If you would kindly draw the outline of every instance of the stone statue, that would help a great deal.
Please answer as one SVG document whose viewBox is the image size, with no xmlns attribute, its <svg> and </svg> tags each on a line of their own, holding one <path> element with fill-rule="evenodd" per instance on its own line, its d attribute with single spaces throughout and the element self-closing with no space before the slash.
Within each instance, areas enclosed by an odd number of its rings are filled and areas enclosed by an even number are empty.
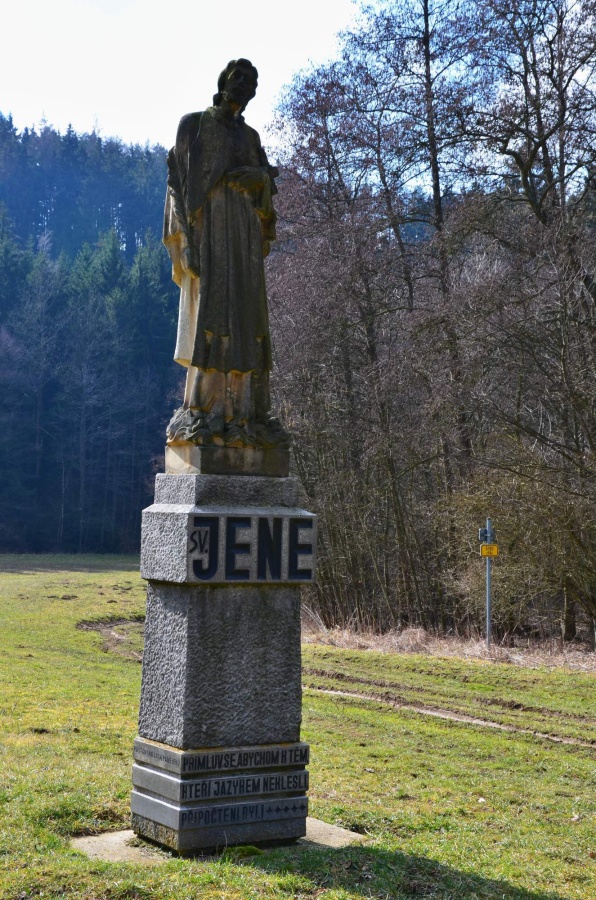
<svg viewBox="0 0 596 900">
<path fill-rule="evenodd" d="M 276 218 L 272 202 L 278 170 L 269 164 L 257 132 L 245 124 L 242 112 L 256 92 L 258 73 L 248 59 L 231 60 L 218 78 L 218 91 L 210 108 L 182 117 L 175 144 L 168 156 L 168 183 L 165 210 L 164 241 L 173 265 L 173 278 L 180 288 L 180 304 L 175 361 L 188 368 L 183 406 L 176 411 L 168 427 L 168 444 L 187 442 L 207 446 L 288 449 L 289 438 L 277 419 L 270 415 L 269 374 L 272 363 L 263 260 L 275 238 Z"/>
</svg>

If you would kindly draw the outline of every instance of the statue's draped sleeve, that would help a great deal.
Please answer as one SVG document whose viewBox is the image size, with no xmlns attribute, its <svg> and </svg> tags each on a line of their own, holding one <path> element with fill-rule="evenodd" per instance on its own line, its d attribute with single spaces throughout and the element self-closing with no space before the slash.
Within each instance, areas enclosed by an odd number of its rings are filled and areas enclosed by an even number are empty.
<svg viewBox="0 0 596 900">
<path fill-rule="evenodd" d="M 168 176 L 164 215 L 163 239 L 172 263 L 172 278 L 180 289 L 180 299 L 176 346 L 174 354 L 175 361 L 184 366 L 190 365 L 194 345 L 198 312 L 200 258 L 193 237 L 193 227 L 189 221 L 186 202 L 188 174 L 188 148 L 191 131 L 199 128 L 201 113 L 195 113 L 183 118 L 178 129 L 176 144 L 170 151 L 167 158 Z"/>
<path fill-rule="evenodd" d="M 164 215 L 163 241 L 169 254 L 172 264 L 172 278 L 181 288 L 184 273 L 192 270 L 191 274 L 199 275 L 199 254 L 194 252 L 193 226 L 188 207 L 189 146 L 200 126 L 201 113 L 192 113 L 182 118 L 178 129 L 175 146 L 169 152 L 167 158 L 168 177 Z"/>
</svg>

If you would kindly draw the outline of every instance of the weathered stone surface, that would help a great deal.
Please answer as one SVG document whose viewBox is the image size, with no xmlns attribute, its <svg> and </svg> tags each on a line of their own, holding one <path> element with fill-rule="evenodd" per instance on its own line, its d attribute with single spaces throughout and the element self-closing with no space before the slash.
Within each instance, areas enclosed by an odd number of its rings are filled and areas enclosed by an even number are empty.
<svg viewBox="0 0 596 900">
<path fill-rule="evenodd" d="M 179 504 L 190 506 L 214 505 L 223 507 L 227 506 L 282 507 L 303 507 L 307 501 L 304 490 L 299 480 L 294 476 L 283 478 L 274 478 L 254 476 L 250 478 L 240 475 L 212 475 L 182 474 L 176 475 L 159 473 L 156 477 L 155 490 L 155 504 Z"/>
<path fill-rule="evenodd" d="M 289 474 L 290 462 L 290 451 L 281 449 L 207 447 L 185 442 L 167 444 L 165 452 L 165 464 L 166 474 L 196 474 L 254 476 L 265 476 L 285 479 Z"/>
<path fill-rule="evenodd" d="M 217 588 L 151 583 L 148 588 L 139 733 L 143 737 L 183 749 L 206 747 L 227 747 L 299 741 L 301 716 L 300 588 L 276 587 L 235 587 Z"/>
<path fill-rule="evenodd" d="M 210 848 L 216 849 L 239 844 L 291 840 L 303 837 L 306 833 L 306 819 L 298 818 L 270 822 L 250 823 L 245 825 L 225 826 L 179 831 L 160 824 L 137 813 L 133 813 L 131 819 L 132 828 L 135 833 L 172 849 L 182 855 L 191 853 L 196 850 Z"/>
<path fill-rule="evenodd" d="M 135 862 L 147 865 L 168 862 L 169 856 L 149 843 L 139 846 L 133 829 L 114 832 L 108 832 L 98 835 L 72 838 L 70 842 L 74 850 L 85 854 L 92 859 L 99 859 L 109 862 Z M 340 848 L 368 841 L 366 836 L 308 817 L 306 821 L 306 834 L 296 842 L 297 848 L 311 849 L 316 848 Z M 132 818 L 139 827 L 149 829 L 152 823 L 136 815 Z M 146 835 L 152 841 L 158 841 L 158 837 Z M 239 842 L 250 842 L 250 837 Z M 155 830 L 164 828 L 155 824 Z M 288 835 L 289 840 L 296 835 Z M 284 826 L 289 823 L 277 823 Z M 291 823 L 298 820 L 290 820 Z"/>
<path fill-rule="evenodd" d="M 183 772 L 186 758 L 192 754 L 171 746 L 167 746 L 162 743 L 138 737 L 134 740 L 134 747 L 133 754 L 135 760 L 171 773 L 180 774 Z"/>
<path fill-rule="evenodd" d="M 72 848 L 76 851 L 84 854 L 91 859 L 97 859 L 112 862 L 132 862 L 147 866 L 157 865 L 168 860 L 169 855 L 151 844 L 139 842 L 134 832 L 129 829 L 115 832 L 108 832 L 98 835 L 88 835 L 72 838 L 70 842 Z"/>
<path fill-rule="evenodd" d="M 184 403 L 175 413 L 168 427 L 168 439 L 175 444 L 184 441 L 210 448 L 213 444 L 241 452 L 224 458 L 226 467 L 234 463 L 240 473 L 275 475 L 279 472 L 255 470 L 251 449 L 289 448 L 290 439 L 278 420 L 270 415 L 269 373 L 272 363 L 263 260 L 275 238 L 275 213 L 272 205 L 277 169 L 269 164 L 256 131 L 247 126 L 241 113 L 256 91 L 258 72 L 248 59 L 232 60 L 220 75 L 213 107 L 184 116 L 180 123 L 175 144 L 168 155 L 168 184 L 164 217 L 164 242 L 171 258 L 173 279 L 181 289 L 175 360 L 187 369 Z"/>
<path fill-rule="evenodd" d="M 270 799 L 236 803 L 221 803 L 209 805 L 180 806 L 164 799 L 145 794 L 133 789 L 131 800 L 131 811 L 177 831 L 236 826 L 243 824 L 257 824 L 297 818 L 306 819 L 309 801 L 304 797 L 293 797 L 282 799 Z"/>
<path fill-rule="evenodd" d="M 303 492 L 297 479 L 235 476 L 157 475 L 155 503 L 143 511 L 141 558 L 141 575 L 149 580 L 185 583 L 208 581 L 212 584 L 277 582 L 295 584 L 312 582 L 314 578 L 316 539 L 316 517 L 299 506 Z M 206 574 L 203 562 L 210 554 L 209 539 L 212 535 L 218 544 L 219 560 L 213 571 L 208 565 Z M 217 529 L 212 521 L 204 521 L 219 518 Z M 201 523 L 208 531 L 200 531 Z M 242 563 L 235 566 L 236 558 Z M 248 543 L 249 553 L 244 552 Z"/>
<path fill-rule="evenodd" d="M 166 772 L 181 776 L 189 776 L 228 772 L 250 771 L 283 767 L 302 767 L 309 763 L 309 745 L 303 742 L 294 742 L 236 747 L 222 747 L 215 749 L 183 750 L 155 741 L 137 737 L 134 742 L 134 759 L 141 764 L 160 769 Z"/>
<path fill-rule="evenodd" d="M 188 538 L 191 507 L 179 504 L 171 504 L 163 505 L 156 504 L 142 511 L 141 574 L 142 578 L 173 582 L 186 582 L 188 566 Z"/>
<path fill-rule="evenodd" d="M 225 844 L 293 839 L 305 833 L 308 746 L 299 742 L 301 714 L 300 583 L 314 580 L 316 517 L 299 507 L 301 487 L 295 478 L 168 474 L 157 477 L 155 504 L 143 512 L 142 575 L 149 580 L 139 727 L 133 772 L 133 826 L 138 834 L 182 852 Z"/>
<path fill-rule="evenodd" d="M 315 574 L 316 516 L 303 510 L 280 507 L 275 508 L 227 507 L 187 507 L 171 504 L 156 504 L 143 511 L 141 573 L 144 578 L 156 581 L 220 584 L 283 583 L 292 584 L 313 583 Z"/>
<path fill-rule="evenodd" d="M 154 823 L 155 828 L 171 830 L 167 837 L 168 845 L 175 848 L 211 846 L 220 839 L 212 836 L 213 830 L 255 826 L 257 834 L 261 834 L 261 824 L 267 823 L 266 840 L 283 839 L 287 834 L 286 819 L 306 819 L 308 803 L 305 793 L 308 786 L 308 774 L 304 767 L 308 761 L 309 746 L 301 742 L 184 751 L 138 737 L 135 742 L 131 806 L 134 822 L 137 816 Z M 193 831 L 199 843 L 188 844 L 180 832 Z M 153 828 L 148 834 L 145 825 L 145 830 L 138 833 L 150 837 L 157 833 Z"/>
<path fill-rule="evenodd" d="M 308 788 L 308 771 L 279 771 L 260 773 L 233 774 L 226 777 L 183 779 L 178 776 L 142 765 L 134 764 L 133 769 L 133 786 L 139 790 L 179 804 L 187 804 L 226 799 L 230 800 L 238 798 L 245 799 L 274 795 L 303 794 Z"/>
</svg>

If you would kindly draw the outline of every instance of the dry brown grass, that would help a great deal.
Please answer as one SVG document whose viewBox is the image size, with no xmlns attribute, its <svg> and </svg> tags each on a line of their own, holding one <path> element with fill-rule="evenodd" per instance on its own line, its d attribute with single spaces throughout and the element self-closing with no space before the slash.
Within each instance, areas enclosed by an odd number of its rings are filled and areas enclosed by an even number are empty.
<svg viewBox="0 0 596 900">
<path fill-rule="evenodd" d="M 308 608 L 303 606 L 302 617 L 302 638 L 305 643 L 321 644 L 346 649 L 372 650 L 387 653 L 414 653 L 445 657 L 455 657 L 465 659 L 480 659 L 532 668 L 545 667 L 565 667 L 569 669 L 596 673 L 596 654 L 585 644 L 578 643 L 564 644 L 560 639 L 546 642 L 516 641 L 516 646 L 501 646 L 495 643 L 488 650 L 484 639 L 467 639 L 455 636 L 437 636 L 420 627 L 408 628 L 401 631 L 392 631 L 382 634 L 337 628 L 328 629 L 317 614 Z"/>
</svg>

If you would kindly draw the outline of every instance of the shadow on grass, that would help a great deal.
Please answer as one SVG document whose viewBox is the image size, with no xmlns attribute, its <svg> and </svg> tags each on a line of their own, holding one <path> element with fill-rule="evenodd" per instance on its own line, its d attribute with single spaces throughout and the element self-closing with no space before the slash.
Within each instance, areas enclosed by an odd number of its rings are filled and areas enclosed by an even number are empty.
<svg viewBox="0 0 596 900">
<path fill-rule="evenodd" d="M 343 889 L 356 897 L 371 898 L 416 898 L 426 897 L 444 900 L 564 900 L 561 896 L 553 892 L 531 891 L 515 886 L 508 882 L 467 873 L 423 857 L 363 846 L 350 847 L 338 850 L 313 848 L 298 845 L 292 848 L 279 849 L 236 862 L 259 868 L 269 873 L 298 875 L 310 883 L 308 888 L 312 893 L 327 889 Z"/>
<path fill-rule="evenodd" d="M 51 572 L 58 571 L 91 572 L 114 571 L 139 572 L 140 560 L 138 555 L 81 554 L 0 554 L 0 573 L 24 574 L 32 572 Z"/>
</svg>

